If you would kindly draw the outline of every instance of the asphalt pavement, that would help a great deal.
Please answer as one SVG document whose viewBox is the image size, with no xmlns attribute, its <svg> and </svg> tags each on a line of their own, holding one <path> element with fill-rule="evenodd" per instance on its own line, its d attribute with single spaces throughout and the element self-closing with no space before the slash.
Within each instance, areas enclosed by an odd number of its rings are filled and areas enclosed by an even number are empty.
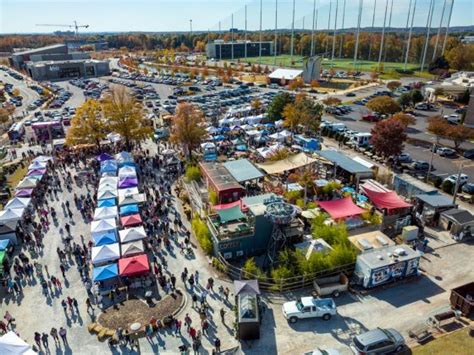
<svg viewBox="0 0 474 355">
<path fill-rule="evenodd" d="M 33 82 L 28 79 L 20 80 L 15 79 L 4 71 L 0 71 L 0 81 L 3 81 L 5 83 L 9 83 L 13 85 L 15 90 L 17 88 L 20 92 L 20 94 L 23 98 L 22 102 L 22 106 L 16 108 L 14 112 L 14 117 L 23 116 L 29 111 L 27 111 L 27 106 L 40 97 L 38 93 L 27 86 Z"/>
</svg>

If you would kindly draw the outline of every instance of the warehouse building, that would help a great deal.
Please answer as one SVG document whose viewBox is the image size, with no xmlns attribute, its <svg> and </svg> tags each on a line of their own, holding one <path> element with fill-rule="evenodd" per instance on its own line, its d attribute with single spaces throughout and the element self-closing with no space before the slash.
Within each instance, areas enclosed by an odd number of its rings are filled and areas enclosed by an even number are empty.
<svg viewBox="0 0 474 355">
<path fill-rule="evenodd" d="M 261 48 L 261 56 L 268 56 L 273 55 L 273 42 L 269 41 L 263 42 L 238 41 L 234 42 L 225 42 L 222 40 L 217 40 L 212 43 L 206 44 L 206 54 L 208 58 L 221 59 L 226 59 L 250 57 L 256 57 L 260 55 L 260 46 Z"/>
<path fill-rule="evenodd" d="M 33 49 L 17 52 L 13 53 L 10 59 L 10 64 L 17 69 L 21 70 L 26 68 L 26 63 L 34 59 L 34 56 L 39 55 L 68 55 L 68 48 L 66 44 L 55 44 L 49 46 Z M 33 59 L 31 58 L 33 55 Z"/>
</svg>

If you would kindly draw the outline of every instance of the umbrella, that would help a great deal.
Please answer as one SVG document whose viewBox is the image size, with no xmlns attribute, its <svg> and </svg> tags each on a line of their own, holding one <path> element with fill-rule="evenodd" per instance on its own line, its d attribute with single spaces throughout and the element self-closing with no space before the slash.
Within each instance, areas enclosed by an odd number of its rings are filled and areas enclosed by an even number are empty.
<svg viewBox="0 0 474 355">
<path fill-rule="evenodd" d="M 114 198 L 110 198 L 106 199 L 103 199 L 98 201 L 98 207 L 109 207 L 116 206 L 116 199 Z"/>
<path fill-rule="evenodd" d="M 102 266 L 94 267 L 93 272 L 93 281 L 96 282 L 103 281 L 118 276 L 118 264 L 116 263 L 106 265 Z"/>
<path fill-rule="evenodd" d="M 24 189 L 17 189 L 15 193 L 15 196 L 18 197 L 27 197 L 31 196 L 34 190 L 30 188 L 26 188 Z"/>
<path fill-rule="evenodd" d="M 120 216 L 124 216 L 129 215 L 136 214 L 139 212 L 139 208 L 137 204 L 128 204 L 130 205 L 121 206 L 120 209 Z"/>
</svg>

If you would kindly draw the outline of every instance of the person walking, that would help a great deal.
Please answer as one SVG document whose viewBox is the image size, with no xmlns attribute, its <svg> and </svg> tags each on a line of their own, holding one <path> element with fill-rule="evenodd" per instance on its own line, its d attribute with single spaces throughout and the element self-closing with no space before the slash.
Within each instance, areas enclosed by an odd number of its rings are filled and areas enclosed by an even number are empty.
<svg viewBox="0 0 474 355">
<path fill-rule="evenodd" d="M 194 308 L 196 305 L 198 300 L 198 296 L 194 293 L 193 292 L 192 299 L 192 307 Z"/>
<path fill-rule="evenodd" d="M 190 327 L 189 330 L 189 332 L 188 332 L 192 339 L 195 340 L 196 338 L 196 329 L 192 327 Z"/>
<path fill-rule="evenodd" d="M 216 353 L 220 353 L 221 349 L 220 350 L 221 344 L 221 342 L 219 338 L 217 336 L 214 340 L 214 345 Z"/>
<path fill-rule="evenodd" d="M 225 324 L 225 316 L 226 312 L 223 307 L 222 309 L 221 307 L 220 311 L 220 315 L 222 323 Z"/>
<path fill-rule="evenodd" d="M 181 333 L 182 321 L 177 319 L 175 325 L 175 336 L 180 335 L 181 335 Z"/>
<path fill-rule="evenodd" d="M 188 313 L 186 313 L 184 320 L 185 324 L 187 327 L 188 331 L 191 326 L 192 322 L 192 320 Z"/>
<path fill-rule="evenodd" d="M 64 345 L 68 344 L 67 337 L 67 332 L 65 328 L 61 327 L 60 326 L 59 333 L 59 334 L 61 338 L 63 341 Z"/>
<path fill-rule="evenodd" d="M 50 334 L 55 342 L 56 345 L 59 345 L 60 341 L 58 336 L 58 332 L 56 328 L 52 327 L 50 333 Z"/>
<path fill-rule="evenodd" d="M 34 334 L 34 338 L 36 345 L 37 343 L 38 348 L 42 349 L 41 342 L 41 334 L 37 332 L 35 332 Z"/>
<path fill-rule="evenodd" d="M 93 313 L 94 311 L 94 307 L 93 307 L 90 299 L 89 296 L 86 300 L 87 311 L 89 311 L 89 309 L 91 309 Z"/>
<path fill-rule="evenodd" d="M 48 334 L 44 332 L 43 331 L 41 338 L 42 343 L 45 349 L 49 348 L 48 347 Z"/>
</svg>

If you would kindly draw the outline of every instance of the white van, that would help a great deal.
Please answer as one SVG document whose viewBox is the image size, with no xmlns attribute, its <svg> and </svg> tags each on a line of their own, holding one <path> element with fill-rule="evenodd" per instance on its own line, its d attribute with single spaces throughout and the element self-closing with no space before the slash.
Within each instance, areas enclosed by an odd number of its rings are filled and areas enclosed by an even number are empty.
<svg viewBox="0 0 474 355">
<path fill-rule="evenodd" d="M 350 140 L 351 145 L 353 145 L 357 147 L 362 147 L 366 146 L 370 144 L 371 133 L 357 133 L 353 135 Z"/>
</svg>

